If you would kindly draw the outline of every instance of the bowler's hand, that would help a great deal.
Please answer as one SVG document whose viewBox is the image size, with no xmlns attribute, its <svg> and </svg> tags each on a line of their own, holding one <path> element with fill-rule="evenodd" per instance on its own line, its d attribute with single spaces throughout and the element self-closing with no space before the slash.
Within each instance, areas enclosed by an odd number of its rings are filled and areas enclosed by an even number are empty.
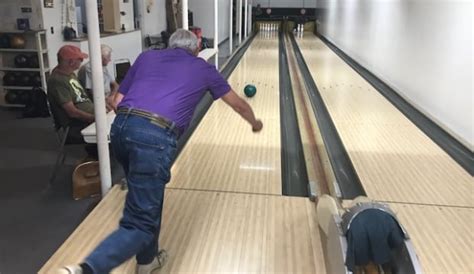
<svg viewBox="0 0 474 274">
<path fill-rule="evenodd" d="M 262 130 L 263 126 L 263 124 L 261 120 L 256 120 L 254 124 L 252 126 L 252 131 L 254 132 L 258 132 Z"/>
<path fill-rule="evenodd" d="M 112 96 L 110 96 L 105 99 L 105 103 L 107 111 L 108 112 L 114 110 L 115 110 L 114 105 L 114 101 Z"/>
</svg>

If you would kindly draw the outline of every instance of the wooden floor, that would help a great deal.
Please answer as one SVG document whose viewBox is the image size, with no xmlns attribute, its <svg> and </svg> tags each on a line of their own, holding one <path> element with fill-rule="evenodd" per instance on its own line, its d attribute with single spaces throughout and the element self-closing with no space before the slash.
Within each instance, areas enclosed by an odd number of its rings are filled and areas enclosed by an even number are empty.
<svg viewBox="0 0 474 274">
<path fill-rule="evenodd" d="M 264 131 L 253 135 L 249 125 L 223 103 L 218 101 L 212 106 L 191 138 L 172 169 L 172 179 L 165 196 L 164 216 L 160 244 L 170 252 L 170 261 L 160 273 L 180 272 L 197 273 L 248 272 L 271 273 L 325 273 L 325 269 L 314 205 L 305 198 L 281 196 L 281 165 L 278 54 L 278 41 L 275 35 L 262 34 L 257 36 L 228 81 L 239 94 L 246 84 L 255 84 L 258 90 L 257 95 L 248 100 L 264 124 Z M 306 34 L 304 38 L 297 40 L 341 138 L 369 197 L 378 201 L 389 202 L 412 238 L 425 273 L 474 273 L 474 242 L 472 230 L 474 224 L 473 199 L 474 195 L 473 179 L 444 152 L 316 37 Z M 125 192 L 115 187 L 43 267 L 39 273 L 51 273 L 60 266 L 79 262 L 116 226 L 121 214 Z M 134 263 L 133 259 L 115 269 L 115 273 L 133 273 Z M 295 102 L 301 106 L 307 97 L 303 95 Z M 301 124 L 301 111 L 298 115 Z"/>
<path fill-rule="evenodd" d="M 390 207 L 394 210 L 411 237 L 413 241 L 423 269 L 425 273 L 474 273 L 474 235 L 472 231 L 474 223 L 474 208 L 462 208 L 441 206 L 423 205 L 399 204 L 389 203 Z"/>
<path fill-rule="evenodd" d="M 428 273 L 474 273 L 474 243 L 472 229 L 474 222 L 474 183 L 473 178 L 392 105 L 320 40 L 311 34 L 305 34 L 304 38 L 297 41 L 321 95 L 365 190 L 370 198 L 383 202 L 389 202 L 407 229 L 413 240 L 424 271 Z"/>
<path fill-rule="evenodd" d="M 314 204 L 307 199 L 272 195 L 229 193 L 210 191 L 192 191 L 176 189 L 168 189 L 165 196 L 164 213 L 160 245 L 168 250 L 170 256 L 166 267 L 159 273 L 224 273 L 277 273 L 325 273 L 325 269 Z M 52 273 L 61 266 L 80 262 L 94 248 L 96 244 L 117 227 L 117 222 L 120 217 L 126 192 L 115 186 L 111 191 L 42 268 L 39 273 Z M 135 261 L 131 259 L 114 270 L 113 273 L 134 273 Z"/>
<path fill-rule="evenodd" d="M 257 95 L 248 101 L 264 124 L 263 131 L 257 134 L 251 133 L 251 127 L 221 101 L 214 103 L 188 142 L 172 169 L 172 180 L 166 190 L 160 246 L 168 250 L 170 257 L 169 264 L 159 273 L 230 273 L 326 273 L 314 203 L 305 198 L 295 197 L 285 197 L 281 195 L 280 124 L 279 99 L 278 40 L 276 36 L 258 35 L 231 76 L 230 83 L 237 92 L 241 93 L 244 86 L 251 83 L 257 86 Z M 50 273 L 64 265 L 78 263 L 109 233 L 117 226 L 123 206 L 125 192 L 114 187 L 104 199 L 41 269 L 40 273 Z M 135 265 L 133 258 L 116 269 L 113 273 L 133 273 Z"/>
<path fill-rule="evenodd" d="M 243 95 L 243 90 L 246 84 L 254 84 L 257 88 L 256 96 L 247 100 L 254 110 L 257 117 L 263 121 L 264 128 L 260 133 L 256 134 L 251 131 L 251 126 L 222 101 L 217 101 L 213 104 L 173 166 L 173 177 L 168 187 L 175 188 L 198 189 L 255 193 L 282 194 L 281 175 L 281 165 L 279 91 L 278 38 L 267 38 L 261 33 L 254 41 L 230 77 L 229 82 L 237 93 Z"/>
<path fill-rule="evenodd" d="M 387 201 L 454 206 L 474 207 L 474 182 L 472 177 L 438 146 L 360 76 L 317 38 L 313 36 L 305 36 L 304 40 L 297 40 L 315 81 L 333 120 L 340 136 L 369 197 L 382 201 Z"/>
</svg>

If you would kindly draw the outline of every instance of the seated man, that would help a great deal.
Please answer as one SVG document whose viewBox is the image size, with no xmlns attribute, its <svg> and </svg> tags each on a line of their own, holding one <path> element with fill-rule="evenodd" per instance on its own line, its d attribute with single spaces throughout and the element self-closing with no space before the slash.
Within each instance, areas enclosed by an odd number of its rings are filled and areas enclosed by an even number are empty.
<svg viewBox="0 0 474 274">
<path fill-rule="evenodd" d="M 102 44 L 101 47 L 102 64 L 103 68 L 104 88 L 106 102 L 106 106 L 108 110 L 112 109 L 113 98 L 116 93 L 118 89 L 119 85 L 115 80 L 113 76 L 108 72 L 107 65 L 110 63 L 112 50 L 108 45 Z M 80 68 L 78 75 L 79 80 L 82 85 L 85 89 L 90 98 L 93 98 L 92 83 L 92 71 L 90 62 L 88 62 Z"/>
<path fill-rule="evenodd" d="M 69 126 L 69 132 L 66 141 L 69 144 L 84 144 L 85 142 L 81 133 L 81 130 L 94 122 L 94 105 L 77 79 L 75 72 L 80 66 L 83 60 L 89 57 L 77 47 L 70 45 L 66 45 L 59 50 L 57 56 L 58 60 L 58 64 L 51 73 L 48 80 L 48 100 L 50 103 L 50 107 L 56 122 L 61 126 Z M 124 177 L 123 171 L 111 154 L 112 181 L 115 182 Z M 97 144 L 86 144 L 85 149 L 88 155 L 83 161 L 94 160 L 98 159 Z"/>
<path fill-rule="evenodd" d="M 83 60 L 89 57 L 87 54 L 82 52 L 79 48 L 71 45 L 66 45 L 61 47 L 57 54 L 58 64 L 52 71 L 47 83 L 48 91 L 48 99 L 50 103 L 50 107 L 56 122 L 61 127 L 69 126 L 69 132 L 66 141 L 69 144 L 78 144 L 85 143 L 80 131 L 94 121 L 94 105 L 77 79 L 75 72 L 80 66 Z M 96 149 L 94 145 L 94 149 L 85 147 L 90 157 L 96 156 Z"/>
</svg>

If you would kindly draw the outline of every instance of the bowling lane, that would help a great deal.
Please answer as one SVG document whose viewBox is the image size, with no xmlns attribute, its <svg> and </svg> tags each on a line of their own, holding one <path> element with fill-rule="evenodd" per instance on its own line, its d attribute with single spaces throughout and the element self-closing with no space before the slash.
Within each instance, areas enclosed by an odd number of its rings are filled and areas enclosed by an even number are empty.
<svg viewBox="0 0 474 274">
<path fill-rule="evenodd" d="M 473 253 L 474 235 L 472 232 L 472 225 L 474 222 L 474 209 L 470 208 L 443 207 L 406 204 L 399 204 L 389 203 L 390 206 L 396 213 L 401 222 L 407 230 L 413 242 L 424 273 L 474 273 Z"/>
<path fill-rule="evenodd" d="M 164 268 L 159 273 L 326 273 L 314 204 L 306 198 L 270 195 L 213 192 L 205 191 L 193 191 L 178 189 L 168 189 L 165 197 L 160 246 L 168 251 L 169 259 Z M 60 266 L 75 264 L 82 261 L 100 241 L 116 228 L 122 213 L 126 191 L 122 191 L 119 186 L 115 186 L 46 263 L 39 272 L 44 274 L 55 273 Z M 137 262 L 132 258 L 113 270 L 112 273 L 133 273 Z"/>
<path fill-rule="evenodd" d="M 221 100 L 215 101 L 191 137 L 172 168 L 172 178 L 167 187 L 174 188 L 253 193 L 272 194 L 281 195 L 281 168 L 279 88 L 278 38 L 276 33 L 273 35 L 262 33 L 257 35 L 230 77 L 229 82 L 235 91 L 244 97 L 243 90 L 246 84 L 254 84 L 257 88 L 256 96 L 246 99 L 255 111 L 257 117 L 263 121 L 264 126 L 262 131 L 256 134 L 251 131 L 251 126 Z"/>
<path fill-rule="evenodd" d="M 248 100 L 264 123 L 264 130 L 258 134 L 253 134 L 249 125 L 222 102 L 217 101 L 211 107 L 175 163 L 172 171 L 173 177 L 167 188 L 164 205 L 160 246 L 169 252 L 169 260 L 161 273 L 326 273 L 323 254 L 314 204 L 308 198 L 281 196 L 280 130 L 278 73 L 278 38 L 267 33 L 256 38 L 230 78 L 230 82 L 236 91 L 243 93 L 242 89 L 248 83 L 254 83 L 258 89 L 256 96 Z M 116 228 L 122 212 L 126 192 L 115 186 L 46 263 L 38 273 L 52 273 L 61 266 L 80 262 L 105 236 Z M 132 273 L 135 268 L 135 260 L 131 259 L 115 269 L 112 273 Z"/>
<path fill-rule="evenodd" d="M 379 201 L 412 203 L 453 206 L 472 207 L 474 203 L 472 197 L 474 190 L 473 178 L 447 154 L 409 120 L 356 72 L 326 46 L 323 42 L 313 35 L 306 34 L 304 38 L 297 39 L 299 46 L 344 145 L 368 196 Z"/>
</svg>

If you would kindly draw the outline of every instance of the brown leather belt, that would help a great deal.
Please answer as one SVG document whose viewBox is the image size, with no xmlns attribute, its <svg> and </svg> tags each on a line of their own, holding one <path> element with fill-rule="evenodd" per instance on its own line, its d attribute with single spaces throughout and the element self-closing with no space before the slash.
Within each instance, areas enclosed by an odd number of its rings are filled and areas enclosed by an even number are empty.
<svg viewBox="0 0 474 274">
<path fill-rule="evenodd" d="M 175 127 L 175 123 L 165 118 L 153 113 L 148 112 L 143 110 L 128 108 L 120 108 L 115 112 L 118 114 L 131 114 L 145 118 L 149 119 L 152 123 L 162 128 L 171 130 L 173 132 L 178 136 L 179 135 L 179 131 L 177 127 Z"/>
</svg>

